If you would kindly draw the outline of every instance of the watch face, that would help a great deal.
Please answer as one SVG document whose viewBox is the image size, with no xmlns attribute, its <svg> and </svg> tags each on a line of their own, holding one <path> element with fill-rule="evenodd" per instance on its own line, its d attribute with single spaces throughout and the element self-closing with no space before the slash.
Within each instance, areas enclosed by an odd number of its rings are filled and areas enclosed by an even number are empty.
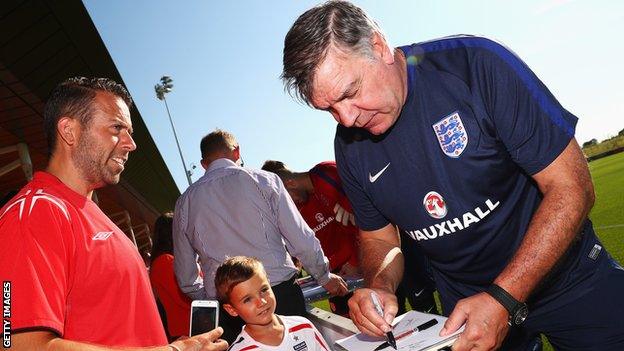
<svg viewBox="0 0 624 351">
<path fill-rule="evenodd" d="M 518 308 L 515 312 L 513 318 L 513 324 L 515 325 L 519 325 L 523 323 L 524 322 L 528 315 L 528 309 L 526 304 L 524 304 Z"/>
</svg>

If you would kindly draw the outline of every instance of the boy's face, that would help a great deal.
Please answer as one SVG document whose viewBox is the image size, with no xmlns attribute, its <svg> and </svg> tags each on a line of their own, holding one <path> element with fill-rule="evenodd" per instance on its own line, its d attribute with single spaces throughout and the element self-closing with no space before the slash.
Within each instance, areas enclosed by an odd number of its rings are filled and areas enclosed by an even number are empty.
<svg viewBox="0 0 624 351">
<path fill-rule="evenodd" d="M 225 303 L 223 307 L 231 316 L 240 316 L 247 324 L 264 325 L 272 323 L 274 313 L 276 305 L 276 300 L 268 280 L 264 272 L 258 272 L 249 279 L 236 285 L 232 290 L 229 296 L 229 303 Z"/>
</svg>

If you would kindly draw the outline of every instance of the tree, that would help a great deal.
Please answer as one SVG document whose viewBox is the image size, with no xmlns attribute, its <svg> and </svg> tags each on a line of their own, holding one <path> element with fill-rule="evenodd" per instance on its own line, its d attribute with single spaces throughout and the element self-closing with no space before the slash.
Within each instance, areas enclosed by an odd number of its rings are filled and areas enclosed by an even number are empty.
<svg viewBox="0 0 624 351">
<path fill-rule="evenodd" d="M 584 148 L 590 146 L 597 145 L 598 143 L 597 139 L 593 138 L 595 139 L 591 139 L 591 140 L 584 143 L 583 143 L 582 147 Z"/>
</svg>

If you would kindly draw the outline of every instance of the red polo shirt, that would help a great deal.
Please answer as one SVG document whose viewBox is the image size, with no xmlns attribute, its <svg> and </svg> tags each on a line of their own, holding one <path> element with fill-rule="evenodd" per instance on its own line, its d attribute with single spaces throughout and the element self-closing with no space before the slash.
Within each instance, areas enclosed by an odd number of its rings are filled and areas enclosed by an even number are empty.
<svg viewBox="0 0 624 351">
<path fill-rule="evenodd" d="M 308 172 L 314 187 L 314 192 L 305 204 L 299 207 L 299 211 L 306 222 L 313 230 L 329 260 L 331 271 L 338 269 L 348 262 L 354 266 L 358 266 L 357 251 L 357 238 L 358 228 L 351 224 L 345 226 L 335 220 L 334 207 L 337 202 L 347 211 L 352 212 L 351 206 L 342 189 L 335 162 L 327 161 L 318 164 Z"/>
<path fill-rule="evenodd" d="M 57 178 L 46 172 L 37 172 L 31 182 L 0 210 L 0 241 L 3 247 L 0 257 L 0 277 L 11 282 L 11 326 L 15 333 L 25 329 L 46 329 L 54 331 L 64 339 L 110 346 L 142 347 L 168 344 L 160 320 L 143 261 L 133 244 L 126 236 L 100 209 L 95 203 L 67 187 Z"/>
</svg>

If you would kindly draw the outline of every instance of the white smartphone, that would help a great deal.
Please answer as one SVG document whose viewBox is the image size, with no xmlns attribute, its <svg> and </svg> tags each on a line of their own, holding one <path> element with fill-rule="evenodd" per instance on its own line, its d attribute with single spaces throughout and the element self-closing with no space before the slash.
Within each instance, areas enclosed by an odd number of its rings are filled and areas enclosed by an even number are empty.
<svg viewBox="0 0 624 351">
<path fill-rule="evenodd" d="M 192 336 L 204 333 L 216 328 L 218 326 L 219 314 L 219 303 L 215 300 L 194 300 L 191 305 L 190 326 L 189 336 Z"/>
</svg>

